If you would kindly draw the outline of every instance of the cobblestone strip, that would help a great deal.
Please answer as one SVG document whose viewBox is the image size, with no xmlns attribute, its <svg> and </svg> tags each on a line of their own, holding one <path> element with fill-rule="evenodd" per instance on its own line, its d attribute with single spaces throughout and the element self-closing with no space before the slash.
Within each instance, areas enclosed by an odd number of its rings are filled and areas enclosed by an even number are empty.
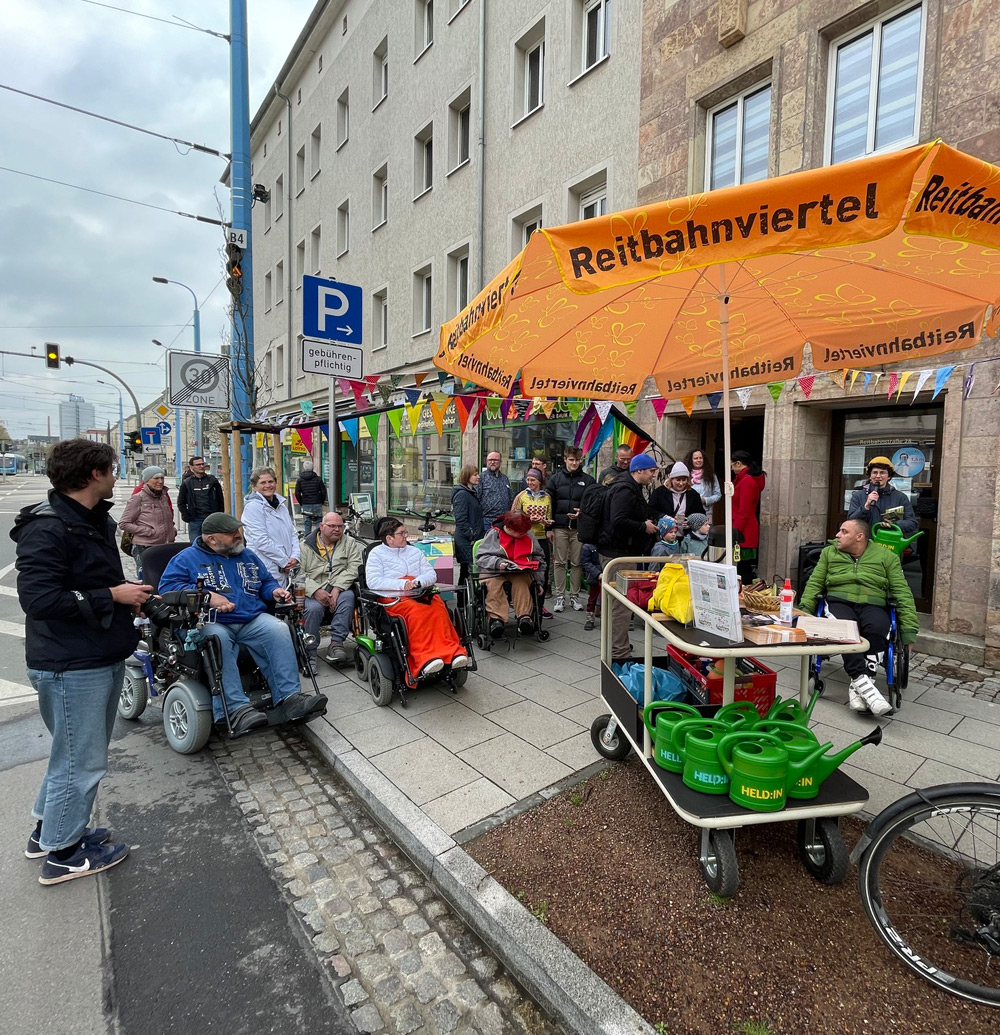
<svg viewBox="0 0 1000 1035">
<path fill-rule="evenodd" d="M 974 699 L 1000 703 L 1000 673 L 992 669 L 920 653 L 913 657 L 910 667 L 910 687 L 939 689 Z"/>
<path fill-rule="evenodd" d="M 416 868 L 376 824 L 347 788 L 295 734 L 263 734 L 234 742 L 211 741 L 217 763 L 250 825 L 277 882 L 284 888 L 360 1032 L 439 1035 L 559 1035 L 560 1029 L 552 1025 L 481 943 L 448 908 Z"/>
</svg>

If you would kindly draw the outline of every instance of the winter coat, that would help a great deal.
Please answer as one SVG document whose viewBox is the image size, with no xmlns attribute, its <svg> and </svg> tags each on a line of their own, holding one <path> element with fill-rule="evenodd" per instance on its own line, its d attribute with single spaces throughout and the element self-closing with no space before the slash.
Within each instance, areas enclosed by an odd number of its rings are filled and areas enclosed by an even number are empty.
<svg viewBox="0 0 1000 1035">
<path fill-rule="evenodd" d="M 479 547 L 476 558 L 476 570 L 480 572 L 499 576 L 504 573 L 501 567 L 501 562 L 513 560 L 517 564 L 523 563 L 522 553 L 527 555 L 528 559 L 536 565 L 532 572 L 535 580 L 541 587 L 545 586 L 545 563 L 544 554 L 538 541 L 532 533 L 515 541 L 518 545 L 506 546 L 501 538 L 501 528 L 493 527 L 487 533 Z M 524 545 L 524 539 L 530 540 L 527 549 Z"/>
<path fill-rule="evenodd" d="M 287 587 L 289 580 L 288 575 L 280 571 L 290 558 L 300 558 L 300 543 L 284 497 L 276 493 L 272 499 L 278 502 L 276 506 L 271 503 L 258 491 L 253 491 L 245 497 L 242 518 L 246 543 L 265 563 L 269 571 L 282 587 Z"/>
<path fill-rule="evenodd" d="M 580 468 L 572 474 L 565 468 L 559 468 L 548 481 L 546 488 L 553 500 L 553 514 L 555 527 L 568 528 L 576 528 L 576 521 L 569 518 L 569 512 L 578 509 L 584 490 L 589 486 L 595 484 L 595 479 Z"/>
<path fill-rule="evenodd" d="M 617 466 L 617 464 L 612 464 L 599 473 L 597 480 L 598 484 L 603 485 L 606 477 L 610 474 L 614 474 L 617 479 L 620 475 L 629 473 L 628 468 L 622 469 Z"/>
<path fill-rule="evenodd" d="M 801 596 L 799 606 L 804 611 L 815 613 L 818 596 L 825 595 L 828 599 L 881 606 L 886 606 L 887 596 L 892 596 L 896 604 L 898 621 L 904 643 L 909 644 L 915 641 L 920 628 L 911 590 L 902 571 L 900 561 L 894 552 L 874 543 L 869 543 L 863 554 L 858 558 L 831 545 L 824 548 Z"/>
<path fill-rule="evenodd" d="M 600 554 L 606 557 L 635 556 L 648 555 L 654 538 L 646 531 L 645 523 L 648 518 L 648 507 L 640 484 L 629 474 L 615 480 L 609 487 L 605 500 L 599 548 Z"/>
<path fill-rule="evenodd" d="M 326 506 L 328 498 L 327 489 L 321 477 L 314 471 L 302 471 L 294 486 L 294 495 L 297 502 L 300 506 Z"/>
<path fill-rule="evenodd" d="M 227 598 L 236 605 L 232 612 L 218 612 L 214 620 L 221 624 L 237 624 L 248 623 L 265 611 L 279 585 L 276 579 L 272 577 L 264 561 L 247 547 L 238 555 L 227 557 L 212 551 L 199 536 L 194 544 L 176 555 L 170 560 L 158 584 L 158 593 L 163 593 L 194 588 L 199 577 L 203 578 L 206 588 Z"/>
<path fill-rule="evenodd" d="M 522 512 L 528 515 L 532 521 L 531 532 L 538 538 L 544 537 L 549 526 L 547 522 L 551 520 L 553 509 L 553 501 L 547 490 L 543 489 L 537 493 L 533 493 L 528 489 L 524 489 L 515 497 L 510 509 L 516 512 Z"/>
<path fill-rule="evenodd" d="M 437 582 L 436 572 L 422 552 L 413 545 L 397 548 L 382 543 L 369 553 L 365 568 L 366 583 L 369 590 L 382 594 L 396 596 L 417 596 Z M 405 591 L 403 578 L 410 575 L 419 581 L 419 585 Z"/>
<path fill-rule="evenodd" d="M 510 510 L 514 495 L 509 478 L 501 472 L 493 473 L 488 467 L 481 470 L 480 479 L 477 489 L 485 520 L 492 521 Z"/>
<path fill-rule="evenodd" d="M 700 537 L 693 532 L 689 532 L 682 541 L 680 551 L 682 554 L 702 557 L 708 544 L 707 537 Z"/>
<path fill-rule="evenodd" d="M 760 491 L 757 479 L 749 473 L 749 469 L 743 468 L 734 480 L 734 491 L 732 503 L 732 525 L 744 536 L 740 546 L 749 549 L 757 549 L 759 542 L 759 524 L 757 514 Z"/>
<path fill-rule="evenodd" d="M 319 539 L 320 532 L 318 528 L 302 541 L 299 574 L 304 578 L 306 595 L 312 597 L 318 589 L 330 589 L 349 590 L 358 576 L 363 560 L 364 546 L 351 536 L 344 534 L 334 546 L 331 555 L 324 556 L 321 551 L 330 551 Z"/>
<path fill-rule="evenodd" d="M 474 543 L 483 537 L 484 515 L 479 495 L 474 487 L 467 487 L 459 484 L 454 487 L 451 496 L 452 510 L 455 526 L 455 555 L 459 564 L 471 565 L 473 560 L 472 548 Z"/>
<path fill-rule="evenodd" d="M 891 509 L 903 507 L 903 516 L 895 523 L 904 536 L 912 535 L 917 529 L 918 521 L 908 496 L 889 484 L 883 489 L 879 489 L 879 498 L 872 505 L 870 510 L 865 510 L 865 503 L 871 488 L 865 487 L 871 483 L 869 483 L 853 492 L 848 510 L 848 519 L 864 521 L 873 528 L 882 522 L 884 514 Z"/>
<path fill-rule="evenodd" d="M 157 497 L 148 485 L 144 485 L 141 491 L 132 495 L 126 504 L 119 523 L 122 531 L 132 533 L 134 544 L 140 546 L 162 545 L 172 543 L 177 536 L 168 492 L 165 487 Z"/>
<path fill-rule="evenodd" d="M 593 585 L 601 581 L 603 566 L 601 565 L 600 558 L 597 547 L 586 543 L 582 548 L 581 555 L 581 560 L 584 576 L 589 585 Z"/>
<path fill-rule="evenodd" d="M 679 507 L 674 498 L 673 490 L 668 485 L 661 485 L 654 490 L 650 498 L 649 505 L 651 520 L 656 521 L 665 514 L 676 518 Z M 688 488 L 683 495 L 684 507 L 684 515 L 703 512 L 704 504 L 702 498 L 696 490 Z"/>
<path fill-rule="evenodd" d="M 182 519 L 187 523 L 203 519 L 213 513 L 223 512 L 225 508 L 222 488 L 217 478 L 209 473 L 199 476 L 192 474 L 183 481 L 178 494 L 178 506 Z"/>
<path fill-rule="evenodd" d="M 9 535 L 16 545 L 17 595 L 25 616 L 25 655 L 28 668 L 59 672 L 103 667 L 126 660 L 138 645 L 139 637 L 131 607 L 113 602 L 110 588 L 125 582 L 115 523 L 109 515 L 111 503 L 103 500 L 90 510 L 52 489 L 46 502 L 22 508 Z"/>
</svg>

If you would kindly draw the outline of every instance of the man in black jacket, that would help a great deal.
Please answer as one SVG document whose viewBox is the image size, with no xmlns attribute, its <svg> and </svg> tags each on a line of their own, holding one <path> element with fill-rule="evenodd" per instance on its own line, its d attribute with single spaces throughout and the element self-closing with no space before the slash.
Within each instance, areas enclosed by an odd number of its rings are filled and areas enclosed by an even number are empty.
<svg viewBox="0 0 1000 1035">
<path fill-rule="evenodd" d="M 207 472 L 206 462 L 202 456 L 192 456 L 189 462 L 191 474 L 183 480 L 178 496 L 178 506 L 182 519 L 188 524 L 189 538 L 192 543 L 200 536 L 203 520 L 211 514 L 224 512 L 225 508 L 222 487 L 215 476 Z"/>
<path fill-rule="evenodd" d="M 303 536 L 310 536 L 314 525 L 318 527 L 322 520 L 328 497 L 325 484 L 320 476 L 315 473 L 312 461 L 307 460 L 302 463 L 300 475 L 294 486 L 294 495 L 303 518 Z"/>
<path fill-rule="evenodd" d="M 52 737 L 48 766 L 31 815 L 37 821 L 24 854 L 29 858 L 45 858 L 39 880 L 44 885 L 64 882 L 114 866 L 128 855 L 127 844 L 108 844 L 109 830 L 87 826 L 99 783 L 107 771 L 108 751 L 127 659 L 140 639 L 132 618 L 152 592 L 151 586 L 125 582 L 114 522 L 109 515 L 117 471 L 113 449 L 108 445 L 77 439 L 56 443 L 46 466 L 53 487 L 46 502 L 22 509 L 10 534 L 16 544 L 18 601 L 26 615 L 25 642 L 28 677 L 37 692 L 41 716 Z"/>
<path fill-rule="evenodd" d="M 656 462 L 646 454 L 639 454 L 630 461 L 628 474 L 621 475 L 612 482 L 606 495 L 599 547 L 602 566 L 615 557 L 648 555 L 657 527 L 648 517 L 648 508 L 643 491 L 656 475 Z M 611 611 L 612 631 L 612 657 L 616 660 L 627 658 L 632 654 L 628 635 L 630 614 L 627 607 L 615 600 Z"/>
<path fill-rule="evenodd" d="M 579 514 L 580 501 L 585 489 L 594 483 L 593 477 L 581 470 L 582 449 L 571 446 L 564 450 L 564 466 L 556 471 L 549 480 L 547 487 L 553 501 L 554 535 L 553 541 L 555 592 L 554 612 L 563 612 L 567 562 L 570 568 L 570 602 L 574 611 L 581 611 L 585 607 L 579 596 L 582 574 L 581 554 L 582 546 L 577 537 L 576 520 Z"/>
</svg>

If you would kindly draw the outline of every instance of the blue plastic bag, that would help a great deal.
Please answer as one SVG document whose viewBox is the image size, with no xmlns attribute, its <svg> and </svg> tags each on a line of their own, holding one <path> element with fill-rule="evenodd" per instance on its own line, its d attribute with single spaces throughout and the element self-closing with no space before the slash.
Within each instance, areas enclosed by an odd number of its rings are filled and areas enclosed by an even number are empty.
<svg viewBox="0 0 1000 1035">
<path fill-rule="evenodd" d="M 687 688 L 678 675 L 668 669 L 654 666 L 652 674 L 653 701 L 673 701 L 686 699 Z M 643 663 L 631 662 L 619 663 L 614 661 L 612 670 L 638 704 L 644 705 L 645 683 L 645 667 Z"/>
</svg>

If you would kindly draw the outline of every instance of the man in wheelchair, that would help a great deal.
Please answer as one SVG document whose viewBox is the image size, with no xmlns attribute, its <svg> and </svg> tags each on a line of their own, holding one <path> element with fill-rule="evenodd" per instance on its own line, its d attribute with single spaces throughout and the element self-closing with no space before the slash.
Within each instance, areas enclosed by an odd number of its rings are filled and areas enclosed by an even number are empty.
<svg viewBox="0 0 1000 1035">
<path fill-rule="evenodd" d="M 834 617 L 856 621 L 861 635 L 870 642 L 872 652 L 866 655 L 843 654 L 843 665 L 851 680 L 848 690 L 850 709 L 857 711 L 868 709 L 877 717 L 889 713 L 894 709 L 876 687 L 873 678 L 883 653 L 879 646 L 885 643 L 890 631 L 889 599 L 894 602 L 903 645 L 910 645 L 916 640 L 919 628 L 913 596 L 902 570 L 899 558 L 890 550 L 871 542 L 869 525 L 863 520 L 849 519 L 843 521 L 836 535 L 836 543 L 823 550 L 801 596 L 800 608 L 814 614 L 819 597 L 824 596 L 828 610 Z"/>
<path fill-rule="evenodd" d="M 437 580 L 437 574 L 421 551 L 407 542 L 405 526 L 397 518 L 387 517 L 379 521 L 375 531 L 381 543 L 369 551 L 365 565 L 365 582 L 369 591 L 383 595 L 382 603 L 387 614 L 398 616 L 405 624 L 407 643 L 407 662 L 406 683 L 412 687 L 418 677 L 433 675 L 448 666 L 454 671 L 468 667 L 469 661 L 467 651 L 453 625 L 443 602 L 432 590 Z"/>
<path fill-rule="evenodd" d="M 210 605 L 217 613 L 216 620 L 203 626 L 205 635 L 217 638 L 221 649 L 223 692 L 234 736 L 268 724 L 267 717 L 251 705 L 242 684 L 238 666 L 239 646 L 245 645 L 267 680 L 274 705 L 282 704 L 285 720 L 302 719 L 325 710 L 327 699 L 324 695 L 302 695 L 295 650 L 287 625 L 267 611 L 267 602 L 288 602 L 292 597 L 269 573 L 264 563 L 244 545 L 242 523 L 226 513 L 215 513 L 204 519 L 201 535 L 194 544 L 171 559 L 158 583 L 158 593 L 195 589 L 200 578 L 210 594 Z M 214 721 L 224 723 L 225 715 L 220 697 L 212 696 Z"/>
<path fill-rule="evenodd" d="M 523 634 L 529 635 L 535 631 L 532 590 L 541 591 L 545 584 L 545 563 L 542 549 L 530 530 L 532 522 L 525 513 L 510 511 L 499 518 L 481 542 L 476 555 L 476 567 L 486 593 L 486 609 L 490 619 L 490 635 L 495 639 L 503 636 L 508 612 L 508 603 L 503 585 L 510 584 L 511 600 L 519 630 Z"/>
</svg>

